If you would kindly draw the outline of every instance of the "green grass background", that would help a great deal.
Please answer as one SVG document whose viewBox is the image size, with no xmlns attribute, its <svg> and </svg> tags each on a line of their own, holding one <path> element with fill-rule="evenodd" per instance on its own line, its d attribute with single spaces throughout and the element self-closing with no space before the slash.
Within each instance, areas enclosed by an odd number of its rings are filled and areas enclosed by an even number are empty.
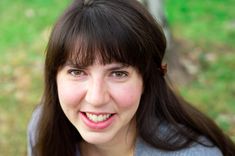
<svg viewBox="0 0 235 156">
<path fill-rule="evenodd" d="M 235 12 L 233 8 L 235 1 L 231 0 L 199 0 L 195 1 L 191 0 L 166 0 L 166 14 L 174 36 L 177 40 L 181 40 L 181 44 L 189 44 L 185 46 L 187 50 L 182 49 L 182 55 L 187 55 L 186 58 L 191 58 L 194 63 L 199 66 L 199 71 L 194 75 L 195 79 L 189 85 L 180 87 L 180 91 L 185 98 L 214 119 L 221 128 L 223 128 L 226 133 L 234 139 L 235 135 L 235 71 L 235 16 Z"/>
<path fill-rule="evenodd" d="M 1 0 L 0 3 L 0 155 L 9 156 L 17 155 L 21 156 L 26 155 L 26 134 L 27 124 L 34 108 L 39 101 L 42 94 L 43 86 L 43 70 L 44 52 L 48 38 L 49 33 L 52 25 L 61 12 L 71 0 L 16 0 L 12 1 L 6 0 Z M 166 15 L 173 34 L 176 39 L 181 41 L 188 49 L 180 55 L 189 56 L 194 56 L 199 67 L 199 71 L 192 82 L 185 86 L 180 86 L 179 90 L 186 99 L 190 101 L 203 111 L 213 118 L 224 131 L 231 137 L 235 137 L 235 83 L 233 82 L 235 79 L 235 43 L 235 12 L 233 8 L 235 1 L 231 0 L 176 0 L 165 0 L 166 8 Z"/>
</svg>

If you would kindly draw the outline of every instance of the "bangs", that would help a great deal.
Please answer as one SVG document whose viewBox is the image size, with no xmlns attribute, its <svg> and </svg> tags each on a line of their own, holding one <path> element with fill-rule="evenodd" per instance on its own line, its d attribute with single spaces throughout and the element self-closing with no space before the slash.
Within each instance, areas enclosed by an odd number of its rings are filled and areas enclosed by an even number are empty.
<svg viewBox="0 0 235 156">
<path fill-rule="evenodd" d="M 118 41 L 114 41 L 114 39 L 107 40 L 103 39 L 97 39 L 93 36 L 92 38 L 89 33 L 85 35 L 87 36 L 81 35 L 77 35 L 77 37 L 73 41 L 69 43 L 69 46 L 66 46 L 66 52 L 68 56 L 68 57 L 67 61 L 71 62 L 73 64 L 80 66 L 88 66 L 94 64 L 94 62 L 105 65 L 114 62 L 120 62 L 125 64 L 129 64 L 133 65 L 129 59 L 128 53 L 124 51 L 124 48 L 121 48 L 122 46 L 118 44 Z"/>
<path fill-rule="evenodd" d="M 82 66 L 88 66 L 92 64 L 97 61 L 101 64 L 107 64 L 113 62 L 118 62 L 136 67 L 139 62 L 143 59 L 144 55 L 141 46 L 140 40 L 138 36 L 132 29 L 130 25 L 124 21 L 120 21 L 120 19 L 115 16 L 116 12 L 109 9 L 107 12 L 107 9 L 102 9 L 102 7 L 95 7 L 91 8 L 88 8 L 76 16 L 73 21 L 70 25 L 66 35 L 65 41 L 65 45 L 64 49 L 67 56 L 66 62 L 70 62 L 77 65 Z M 112 11 L 112 13 L 109 12 Z"/>
</svg>

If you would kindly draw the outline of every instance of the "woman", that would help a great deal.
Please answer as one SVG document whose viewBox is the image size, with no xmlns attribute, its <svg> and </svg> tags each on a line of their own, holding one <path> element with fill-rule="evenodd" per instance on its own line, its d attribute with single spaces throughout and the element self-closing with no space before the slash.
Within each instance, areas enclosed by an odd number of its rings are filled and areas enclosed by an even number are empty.
<svg viewBox="0 0 235 156">
<path fill-rule="evenodd" d="M 123 155 L 128 156 L 163 155 L 167 156 L 182 155 L 201 155 L 226 156 L 235 154 L 235 145 L 212 121 L 175 94 L 166 82 L 164 75 L 166 70 L 162 63 L 166 46 L 165 38 L 160 28 L 153 18 L 139 2 L 134 0 L 75 0 L 58 20 L 53 29 L 48 45 L 45 63 L 45 90 L 41 103 L 35 111 L 29 126 L 29 144 L 28 149 L 29 155 L 46 156 L 56 155 L 67 156 L 90 156 Z"/>
</svg>

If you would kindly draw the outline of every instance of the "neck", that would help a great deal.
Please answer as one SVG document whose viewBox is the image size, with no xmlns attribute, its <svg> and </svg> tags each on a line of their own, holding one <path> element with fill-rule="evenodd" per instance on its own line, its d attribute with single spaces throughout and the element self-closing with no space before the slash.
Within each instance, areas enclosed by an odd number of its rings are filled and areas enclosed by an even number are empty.
<svg viewBox="0 0 235 156">
<path fill-rule="evenodd" d="M 109 155 L 116 156 L 124 155 L 127 156 L 134 156 L 135 147 L 136 137 L 136 132 L 135 123 L 134 125 L 130 124 L 132 125 L 126 129 L 125 133 L 120 134 L 114 138 L 118 138 L 111 141 L 113 142 L 111 142 L 97 145 L 88 143 L 84 141 L 80 143 L 80 152 L 82 156 L 111 156 Z"/>
</svg>

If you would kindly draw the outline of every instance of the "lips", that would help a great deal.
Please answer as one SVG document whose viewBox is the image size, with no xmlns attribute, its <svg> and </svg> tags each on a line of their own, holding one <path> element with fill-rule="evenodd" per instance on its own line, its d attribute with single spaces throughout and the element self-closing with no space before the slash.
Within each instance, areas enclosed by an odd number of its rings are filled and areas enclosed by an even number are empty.
<svg viewBox="0 0 235 156">
<path fill-rule="evenodd" d="M 96 113 L 80 112 L 81 119 L 82 119 L 86 126 L 90 128 L 91 129 L 97 130 L 101 130 L 106 128 L 110 126 L 114 121 L 115 114 L 107 113 Z"/>
</svg>

